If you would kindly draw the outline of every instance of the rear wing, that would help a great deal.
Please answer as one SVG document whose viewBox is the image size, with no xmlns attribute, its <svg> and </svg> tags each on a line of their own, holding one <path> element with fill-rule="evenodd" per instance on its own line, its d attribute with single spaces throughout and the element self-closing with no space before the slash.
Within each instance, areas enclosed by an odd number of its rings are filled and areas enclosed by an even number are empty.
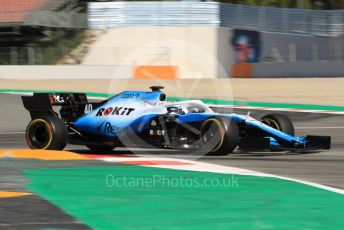
<svg viewBox="0 0 344 230">
<path fill-rule="evenodd" d="M 74 121 L 80 116 L 91 111 L 100 105 L 102 103 L 88 103 L 87 97 L 85 93 L 35 93 L 31 96 L 22 96 L 23 105 L 30 113 L 32 119 L 43 116 L 49 115 L 53 115 L 58 117 L 58 113 L 53 110 L 53 106 L 60 106 L 60 117 L 67 122 Z"/>
</svg>

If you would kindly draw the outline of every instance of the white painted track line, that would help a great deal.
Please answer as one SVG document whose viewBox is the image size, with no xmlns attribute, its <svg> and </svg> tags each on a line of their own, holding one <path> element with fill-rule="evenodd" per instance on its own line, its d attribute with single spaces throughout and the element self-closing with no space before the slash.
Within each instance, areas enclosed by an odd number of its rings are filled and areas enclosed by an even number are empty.
<svg viewBox="0 0 344 230">
<path fill-rule="evenodd" d="M 188 163 L 189 164 L 183 165 L 155 165 L 143 166 L 146 167 L 151 167 L 171 169 L 191 171 L 204 172 L 217 173 L 230 174 L 251 176 L 266 177 L 276 178 L 296 182 L 326 190 L 340 194 L 344 194 L 344 190 L 320 184 L 292 178 L 271 174 L 264 173 L 252 170 L 240 168 L 225 166 L 189 160 L 172 158 L 168 158 L 143 156 L 138 155 L 133 159 L 129 159 L 125 157 L 111 157 L 97 158 L 98 160 L 102 160 L 108 162 L 120 163 L 122 161 L 126 161 L 131 160 L 129 161 L 160 160 L 171 160 Z"/>
</svg>

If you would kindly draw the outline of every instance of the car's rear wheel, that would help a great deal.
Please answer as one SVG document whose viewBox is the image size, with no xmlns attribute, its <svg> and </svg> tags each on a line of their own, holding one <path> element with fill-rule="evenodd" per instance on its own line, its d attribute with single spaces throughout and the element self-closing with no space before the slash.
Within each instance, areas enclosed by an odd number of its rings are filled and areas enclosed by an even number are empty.
<svg viewBox="0 0 344 230">
<path fill-rule="evenodd" d="M 238 126 L 235 122 L 228 118 L 220 117 L 213 117 L 215 118 L 210 118 L 203 122 L 200 132 L 200 139 L 201 145 L 208 155 L 225 155 L 234 151 L 237 146 L 238 142 L 239 132 Z"/>
<path fill-rule="evenodd" d="M 270 114 L 263 116 L 261 119 L 262 122 L 268 125 L 273 128 L 293 136 L 295 135 L 295 132 L 294 127 L 292 122 L 287 116 L 280 114 Z"/>
<path fill-rule="evenodd" d="M 94 151 L 105 152 L 111 151 L 116 147 L 113 145 L 86 145 L 90 150 Z"/>
<path fill-rule="evenodd" d="M 56 117 L 52 116 L 43 116 L 45 117 L 36 118 L 31 121 L 28 125 L 26 131 L 26 139 L 27 143 L 31 149 L 55 150 L 62 150 L 66 146 L 68 139 L 68 131 L 67 127 L 64 122 L 60 119 Z"/>
</svg>

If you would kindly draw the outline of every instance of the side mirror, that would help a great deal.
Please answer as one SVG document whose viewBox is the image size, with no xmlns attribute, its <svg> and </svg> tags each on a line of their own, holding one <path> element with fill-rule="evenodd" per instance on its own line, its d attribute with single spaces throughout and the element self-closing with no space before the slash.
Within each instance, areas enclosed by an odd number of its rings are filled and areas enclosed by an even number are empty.
<svg viewBox="0 0 344 230">
<path fill-rule="evenodd" d="M 165 116 L 168 120 L 169 121 L 173 121 L 179 117 L 180 114 L 181 116 L 180 109 L 180 108 L 172 106 L 171 107 L 167 107 L 167 112 Z"/>
</svg>

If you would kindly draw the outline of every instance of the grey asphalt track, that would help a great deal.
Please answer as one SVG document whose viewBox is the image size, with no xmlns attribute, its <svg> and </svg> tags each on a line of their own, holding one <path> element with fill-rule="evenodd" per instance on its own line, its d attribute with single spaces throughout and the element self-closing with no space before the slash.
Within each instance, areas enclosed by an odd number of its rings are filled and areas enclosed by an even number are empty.
<svg viewBox="0 0 344 230">
<path fill-rule="evenodd" d="M 199 161 L 254 170 L 318 183 L 337 188 L 344 188 L 344 116 L 340 115 L 287 112 L 285 114 L 290 117 L 296 128 L 296 135 L 303 135 L 309 134 L 318 135 L 331 135 L 333 147 L 329 152 L 323 152 L 307 154 L 273 153 L 248 153 L 236 152 L 227 156 L 215 157 L 206 156 L 199 159 Z M 0 149 L 16 149 L 27 148 L 24 136 L 24 131 L 27 125 L 30 120 L 28 112 L 23 108 L 19 95 L 5 94 L 0 94 Z M 52 227 L 63 227 L 63 229 L 87 229 L 87 227 L 79 223 L 71 217 L 65 214 L 55 207 L 37 196 L 29 196 L 31 197 L 15 198 L 18 204 L 28 204 L 28 207 L 33 204 L 37 204 L 40 209 L 31 210 L 33 214 L 37 212 L 37 226 Z M 9 159 L 3 159 L 0 159 L 0 175 L 9 175 L 9 177 L 0 177 L 0 190 L 25 190 L 25 177 L 20 175 L 20 170 L 24 165 L 34 168 L 40 167 L 39 163 L 30 164 L 29 160 Z M 9 214 L 9 206 L 13 205 L 14 200 L 9 199 L 0 199 L 0 229 L 20 229 L 20 225 L 25 229 L 25 221 L 18 223 L 18 216 L 24 212 L 12 210 Z M 65 163 L 59 167 L 72 167 L 87 166 L 88 164 L 75 162 L 71 163 Z M 251 111 L 251 116 L 258 117 L 271 112 L 265 111 Z M 68 150 L 76 150 L 85 151 L 85 148 L 81 146 L 68 146 Z M 247 110 L 237 110 L 234 112 L 243 113 L 247 113 Z M 129 153 L 128 151 L 121 149 L 120 153 Z M 47 166 L 56 167 L 56 163 L 52 163 Z M 93 162 L 92 164 L 101 165 L 106 163 L 100 163 Z M 56 214 L 54 218 L 50 216 L 52 212 Z"/>
</svg>

